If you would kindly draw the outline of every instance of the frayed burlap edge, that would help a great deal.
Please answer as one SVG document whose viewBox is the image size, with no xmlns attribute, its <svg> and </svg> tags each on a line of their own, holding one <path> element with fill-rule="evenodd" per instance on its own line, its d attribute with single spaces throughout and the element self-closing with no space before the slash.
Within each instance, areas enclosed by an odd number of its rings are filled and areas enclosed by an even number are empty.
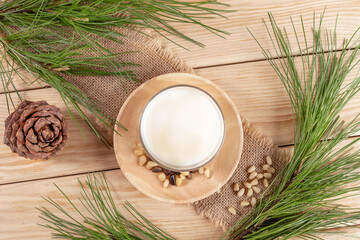
<svg viewBox="0 0 360 240">
<path fill-rule="evenodd" d="M 278 148 L 272 139 L 261 134 L 246 118 L 242 116 L 241 118 L 243 126 L 244 136 L 247 135 L 254 140 L 265 149 L 275 150 L 276 159 L 273 159 L 273 161 L 280 161 L 286 153 Z M 203 217 L 208 218 L 216 227 L 221 227 L 224 232 L 228 231 L 234 224 L 234 222 L 230 223 L 223 218 L 223 216 L 214 210 L 206 199 L 193 203 L 196 212 Z M 224 185 L 232 185 L 230 178 L 230 180 Z M 237 221 L 241 219 L 244 215 L 238 216 Z M 238 198 L 235 194 L 233 198 Z M 219 194 L 223 194 L 221 190 Z M 223 211 L 227 213 L 227 209 Z M 237 167 L 241 169 L 241 166 Z M 224 209 L 228 207 L 224 206 Z M 218 193 L 213 193 L 216 194 Z"/>
<path fill-rule="evenodd" d="M 177 72 L 194 73 L 193 69 L 187 65 L 183 59 L 179 58 L 174 54 L 172 50 L 167 47 L 163 45 L 160 39 L 155 37 L 148 37 L 151 35 L 151 31 L 146 31 L 145 34 L 138 31 L 128 31 L 128 36 L 136 38 L 136 42 L 133 42 L 133 44 L 138 46 L 140 48 L 138 49 L 145 48 L 150 52 L 153 52 L 154 55 L 158 55 L 159 56 L 165 61 L 172 64 L 173 66 L 177 71 Z"/>
</svg>

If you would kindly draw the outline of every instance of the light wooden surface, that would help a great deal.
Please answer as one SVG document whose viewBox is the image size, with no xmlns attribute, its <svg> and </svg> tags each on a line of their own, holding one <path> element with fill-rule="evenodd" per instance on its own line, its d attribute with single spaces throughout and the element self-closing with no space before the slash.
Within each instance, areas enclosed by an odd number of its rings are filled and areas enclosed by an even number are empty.
<svg viewBox="0 0 360 240">
<path fill-rule="evenodd" d="M 207 19 L 207 23 L 232 33 L 226 40 L 190 26 L 180 25 L 179 29 L 198 40 L 207 44 L 205 49 L 180 41 L 178 42 L 192 51 L 187 51 L 164 41 L 178 56 L 186 60 L 189 65 L 196 68 L 197 74 L 209 79 L 224 89 L 234 102 L 240 113 L 253 123 L 265 135 L 272 138 L 276 144 L 290 148 L 293 141 L 293 136 L 291 109 L 287 95 L 276 75 L 261 54 L 258 47 L 245 28 L 250 29 L 263 45 L 270 47 L 270 42 L 266 36 L 264 27 L 261 22 L 267 11 L 272 11 L 280 26 L 290 27 L 289 14 L 294 17 L 295 25 L 299 26 L 298 16 L 302 13 L 306 27 L 310 30 L 313 10 L 320 14 L 326 5 L 326 16 L 323 24 L 324 28 L 332 28 L 337 13 L 339 13 L 338 30 L 338 37 L 348 37 L 360 25 L 360 0 L 318 0 L 291 1 L 285 0 L 276 1 L 258 0 L 230 0 L 225 2 L 231 4 L 236 12 L 225 14 L 230 20 L 216 19 Z M 217 239 L 223 232 L 215 227 L 207 220 L 197 215 L 191 206 L 157 202 L 149 198 L 132 187 L 119 170 L 114 154 L 103 146 L 83 123 L 79 121 L 86 139 L 82 136 L 74 120 L 70 120 L 65 107 L 55 90 L 36 84 L 28 86 L 16 79 L 16 84 L 21 90 L 21 95 L 28 100 L 45 100 L 60 107 L 69 121 L 71 135 L 68 143 L 59 156 L 47 161 L 32 161 L 23 159 L 12 153 L 4 144 L 0 144 L 0 239 L 50 239 L 50 232 L 37 225 L 40 221 L 36 207 L 46 205 L 40 196 L 50 196 L 64 203 L 52 183 L 56 183 L 75 200 L 79 192 L 77 178 L 83 179 L 87 172 L 104 170 L 115 189 L 116 198 L 119 203 L 126 199 L 133 203 L 148 218 L 180 239 Z M 360 237 L 360 230 L 341 228 L 319 235 L 325 239 L 356 239 L 349 236 Z M 356 96 L 342 113 L 342 117 L 347 120 L 359 113 L 360 105 L 360 96 Z M 0 87 L 0 138 L 3 138 L 4 119 L 8 116 L 4 92 Z M 353 197 L 342 202 L 360 208 L 360 198 Z M 290 32 L 290 41 L 295 42 L 294 35 Z M 335 231 L 345 233 L 339 236 L 334 234 Z M 358 150 L 360 145 L 355 146 Z"/>
<path fill-rule="evenodd" d="M 197 201 L 209 196 L 218 190 L 229 180 L 239 163 L 243 146 L 243 132 L 242 123 L 238 112 L 235 105 L 222 89 L 210 81 L 194 74 L 180 73 L 171 73 L 156 77 L 146 82 L 134 91 L 123 105 L 117 118 L 128 130 L 127 132 L 119 127 L 114 128 L 123 136 L 114 133 L 114 144 L 115 154 L 121 170 L 128 180 L 139 190 L 148 196 L 161 201 L 176 203 L 189 203 Z M 201 88 L 213 97 L 222 111 L 225 123 L 225 139 L 220 151 L 212 161 L 205 166 L 210 169 L 211 175 L 210 179 L 205 178 L 205 176 L 198 174 L 194 174 L 191 181 L 185 180 L 183 184 L 179 187 L 172 187 L 164 188 L 157 178 L 158 174 L 152 173 L 143 166 L 138 165 L 137 157 L 133 153 L 134 147 L 139 140 L 139 121 L 135 120 L 140 118 L 141 114 L 146 104 L 155 94 L 164 89 L 179 84 L 185 84 Z"/>
</svg>

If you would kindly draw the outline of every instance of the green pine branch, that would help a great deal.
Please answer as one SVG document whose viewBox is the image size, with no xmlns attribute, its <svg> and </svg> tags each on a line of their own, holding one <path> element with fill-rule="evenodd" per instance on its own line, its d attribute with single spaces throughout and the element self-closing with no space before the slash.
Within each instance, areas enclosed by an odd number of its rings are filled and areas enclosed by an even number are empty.
<svg viewBox="0 0 360 240">
<path fill-rule="evenodd" d="M 101 40 L 105 39 L 120 44 L 125 44 L 120 40 L 126 36 L 113 29 L 131 29 L 146 34 L 145 29 L 151 29 L 160 34 L 175 43 L 180 38 L 202 47 L 205 45 L 184 34 L 174 27 L 174 23 L 188 23 L 200 26 L 219 36 L 229 34 L 202 23 L 204 18 L 223 17 L 221 13 L 229 11 L 219 9 L 224 5 L 216 1 L 208 0 L 197 2 L 187 2 L 172 0 L 136 0 L 132 1 L 118 0 L 93 0 L 89 1 L 79 0 L 12 0 L 1 2 L 0 7 L 0 39 L 3 49 L 1 56 L 0 75 L 9 111 L 11 106 L 15 107 L 11 94 L 13 88 L 17 95 L 21 99 L 13 81 L 15 75 L 27 84 L 33 83 L 25 77 L 24 72 L 31 74 L 35 82 L 45 83 L 56 89 L 62 98 L 72 117 L 74 109 L 101 140 L 109 146 L 109 142 L 101 134 L 82 109 L 87 109 L 105 126 L 114 130 L 114 124 L 121 126 L 116 120 L 106 114 L 96 101 L 90 98 L 79 89 L 65 80 L 66 75 L 80 76 L 85 75 L 104 76 L 109 75 L 116 76 L 121 83 L 128 81 L 137 81 L 136 75 L 131 68 L 139 64 L 122 60 L 122 56 L 132 52 L 126 52 L 116 53 L 100 44 Z"/>
<path fill-rule="evenodd" d="M 95 174 L 88 174 L 85 184 L 78 179 L 81 189 L 80 206 L 78 206 L 70 200 L 68 196 L 55 184 L 56 187 L 61 193 L 78 216 L 72 215 L 59 204 L 51 198 L 44 198 L 50 205 L 61 213 L 60 216 L 55 214 L 47 208 L 43 207 L 38 209 L 41 213 L 40 217 L 45 223 L 40 225 L 53 231 L 53 238 L 70 239 L 113 240 L 121 240 L 125 239 L 132 240 L 148 239 L 159 240 L 176 240 L 174 238 L 153 224 L 136 210 L 130 203 L 126 201 L 123 206 L 127 212 L 131 214 L 135 220 L 131 221 L 118 211 L 110 190 L 105 174 L 98 176 Z"/>
<path fill-rule="evenodd" d="M 263 48 L 253 35 L 264 55 L 277 74 L 289 94 L 295 121 L 294 132 L 294 149 L 290 157 L 283 156 L 283 161 L 289 162 L 273 181 L 272 190 L 265 193 L 253 211 L 241 220 L 220 239 L 288 239 L 297 236 L 303 239 L 322 239 L 320 235 L 316 235 L 327 229 L 357 224 L 360 219 L 360 209 L 343 206 L 335 201 L 352 196 L 359 196 L 360 166 L 360 150 L 353 147 L 360 139 L 347 139 L 360 131 L 359 115 L 349 122 L 341 121 L 339 115 L 344 106 L 360 91 L 360 77 L 356 77 L 351 83 L 345 83 L 345 79 L 350 72 L 359 66 L 359 43 L 355 38 L 359 28 L 349 40 L 343 40 L 340 52 L 337 48 L 336 31 L 322 31 L 323 13 L 317 25 L 314 13 L 312 39 L 306 35 L 303 21 L 301 17 L 302 28 L 300 32 L 296 29 L 292 19 L 293 29 L 297 43 L 295 47 L 291 47 L 286 30 L 279 27 L 271 13 L 269 13 L 270 27 L 264 22 L 275 51 L 274 57 L 269 50 Z M 302 36 L 305 46 L 300 45 L 300 36 Z M 299 65 L 296 60 L 301 60 Z"/>
</svg>

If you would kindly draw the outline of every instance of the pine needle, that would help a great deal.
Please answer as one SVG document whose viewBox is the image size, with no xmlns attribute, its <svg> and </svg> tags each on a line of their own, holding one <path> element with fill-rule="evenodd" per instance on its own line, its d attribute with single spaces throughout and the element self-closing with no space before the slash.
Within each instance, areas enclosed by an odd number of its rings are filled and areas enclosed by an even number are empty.
<svg viewBox="0 0 360 240">
<path fill-rule="evenodd" d="M 36 82 L 44 82 L 58 91 L 70 113 L 75 110 L 97 136 L 109 147 L 110 143 L 101 134 L 82 109 L 87 109 L 107 128 L 114 130 L 114 124 L 121 126 L 116 120 L 106 114 L 96 101 L 91 99 L 78 88 L 66 81 L 65 76 L 71 75 L 78 76 L 85 75 L 102 76 L 115 75 L 125 88 L 124 81 L 137 81 L 136 76 L 132 69 L 137 63 L 122 61 L 122 55 L 133 54 L 129 52 L 115 53 L 98 43 L 104 38 L 118 44 L 124 44 L 121 40 L 124 36 L 119 32 L 112 29 L 132 29 L 146 34 L 145 29 L 152 29 L 162 35 L 166 33 L 175 38 L 180 38 L 202 47 L 205 45 L 184 34 L 173 26 L 174 23 L 188 23 L 200 26 L 215 34 L 222 36 L 227 35 L 227 32 L 207 26 L 201 22 L 204 18 L 223 17 L 221 14 L 229 11 L 218 8 L 225 5 L 212 0 L 196 2 L 185 2 L 173 0 L 137 0 L 133 1 L 117 0 L 94 0 L 90 1 L 78 0 L 13 0 L 0 3 L 0 41 L 3 47 L 1 58 L 6 66 L 2 65 L 0 69 L 0 75 L 9 111 L 11 106 L 15 107 L 10 92 L 14 91 L 20 96 L 13 81 L 15 75 L 27 84 L 31 84 L 19 69 L 30 73 Z M 176 44 L 176 39 L 166 37 Z M 10 84 L 14 90 L 9 89 Z"/>
<path fill-rule="evenodd" d="M 51 198 L 44 198 L 47 202 L 59 211 L 60 215 L 55 214 L 47 208 L 43 207 L 39 209 L 41 213 L 40 218 L 47 222 L 40 225 L 53 231 L 52 237 L 64 239 L 97 239 L 101 240 L 105 239 L 114 240 L 126 239 L 131 240 L 145 239 L 174 240 L 174 238 L 153 224 L 146 218 L 139 213 L 127 200 L 123 205 L 126 211 L 132 215 L 135 220 L 131 221 L 118 211 L 110 190 L 105 174 L 98 176 L 95 174 L 88 174 L 85 184 L 78 179 L 81 189 L 80 206 L 78 206 L 55 184 L 56 187 L 67 201 L 69 206 L 71 206 L 78 216 L 72 215 L 59 204 Z M 86 211 L 81 211 L 82 207 Z"/>
<path fill-rule="evenodd" d="M 264 22 L 276 53 L 274 57 L 269 50 L 264 49 L 254 36 L 264 55 L 277 74 L 288 92 L 292 106 L 295 122 L 294 149 L 292 155 L 287 158 L 283 155 L 283 161 L 287 162 L 286 166 L 273 181 L 272 190 L 265 193 L 253 211 L 241 220 L 220 239 L 289 239 L 295 236 L 305 239 L 323 239 L 315 233 L 321 233 L 327 229 L 355 225 L 360 219 L 360 209 L 342 205 L 335 201 L 352 196 L 359 196 L 360 166 L 360 150 L 352 149 L 360 139 L 347 139 L 360 130 L 360 123 L 357 115 L 351 122 L 340 121 L 339 113 L 344 107 L 360 89 L 360 78 L 356 77 L 351 83 L 345 84 L 345 79 L 349 72 L 359 65 L 359 43 L 354 40 L 358 31 L 348 40 L 344 40 L 340 51 L 337 50 L 336 31 L 327 31 L 323 32 L 321 26 L 324 14 L 321 15 L 317 28 L 314 13 L 313 38 L 311 43 L 306 35 L 304 24 L 301 17 L 302 30 L 300 35 L 297 31 L 292 20 L 294 33 L 297 40 L 296 48 L 291 47 L 285 30 L 280 29 L 271 13 L 269 13 L 270 27 Z M 301 46 L 299 38 L 301 34 L 304 38 L 305 48 Z M 295 62 L 300 59 L 301 65 Z"/>
</svg>

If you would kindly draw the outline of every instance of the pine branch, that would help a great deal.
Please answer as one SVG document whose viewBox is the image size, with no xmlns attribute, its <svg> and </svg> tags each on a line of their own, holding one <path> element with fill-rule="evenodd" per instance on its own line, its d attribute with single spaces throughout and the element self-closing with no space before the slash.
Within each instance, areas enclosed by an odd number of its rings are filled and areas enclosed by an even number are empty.
<svg viewBox="0 0 360 240">
<path fill-rule="evenodd" d="M 264 22 L 276 53 L 275 57 L 254 38 L 261 48 L 264 55 L 279 77 L 286 89 L 289 95 L 295 120 L 294 150 L 288 160 L 284 155 L 282 160 L 289 162 L 274 180 L 272 190 L 264 195 L 259 203 L 251 213 L 241 220 L 221 238 L 224 239 L 289 239 L 295 236 L 305 239 L 322 239 L 314 234 L 320 233 L 324 230 L 341 226 L 350 226 L 360 219 L 360 210 L 336 203 L 336 201 L 351 196 L 358 196 L 360 188 L 356 182 L 360 181 L 360 150 L 353 150 L 354 146 L 360 139 L 345 140 L 360 130 L 360 123 L 357 115 L 352 121 L 346 123 L 340 120 L 339 114 L 344 107 L 360 90 L 360 77 L 356 77 L 351 83 L 345 84 L 345 79 L 349 72 L 358 66 L 358 61 L 360 44 L 354 40 L 358 31 L 348 40 L 344 40 L 340 51 L 337 50 L 336 31 L 332 32 L 328 31 L 322 32 L 321 25 L 323 18 L 323 13 L 315 31 L 315 13 L 314 17 L 313 36 L 312 44 L 308 42 L 304 24 L 301 17 L 302 29 L 301 33 L 304 37 L 305 48 L 301 46 L 298 33 L 292 20 L 293 28 L 297 42 L 297 55 L 291 46 L 285 29 L 281 31 L 271 13 L 269 13 L 270 27 Z M 302 59 L 300 66 L 296 62 L 298 58 Z"/>
<path fill-rule="evenodd" d="M 137 0 L 133 1 L 115 0 L 94 0 L 90 1 L 76 0 L 13 0 L 0 3 L 0 41 L 3 47 L 1 58 L 8 66 L 1 65 L 0 76 L 5 93 L 9 111 L 13 102 L 9 86 L 11 85 L 20 98 L 20 95 L 16 89 L 13 79 L 15 75 L 26 83 L 31 84 L 23 75 L 22 70 L 31 74 L 36 82 L 44 82 L 58 91 L 69 111 L 73 117 L 72 109 L 74 109 L 104 143 L 109 144 L 86 115 L 82 108 L 89 110 L 101 122 L 108 128 L 113 129 L 114 124 L 122 125 L 106 114 L 98 103 L 87 96 L 79 89 L 65 80 L 64 75 L 96 75 L 104 76 L 109 75 L 116 76 L 121 83 L 125 81 L 137 81 L 136 76 L 132 69 L 137 63 L 122 61 L 122 55 L 133 54 L 129 52 L 115 53 L 98 43 L 104 38 L 118 44 L 124 44 L 121 40 L 124 36 L 119 32 L 112 29 L 130 29 L 145 33 L 144 29 L 152 29 L 162 35 L 167 33 L 176 38 L 180 38 L 200 46 L 204 45 L 173 27 L 173 23 L 190 23 L 201 27 L 221 36 L 228 34 L 224 31 L 207 26 L 201 22 L 204 18 L 223 17 L 221 13 L 228 11 L 219 9 L 223 4 L 216 1 L 184 2 L 173 0 Z M 172 41 L 176 43 L 176 40 L 165 37 Z"/>
<path fill-rule="evenodd" d="M 99 177 L 94 174 L 89 174 L 85 184 L 79 180 L 81 188 L 80 206 L 75 205 L 65 193 L 55 184 L 56 188 L 60 191 L 69 204 L 77 214 L 78 216 L 72 215 L 59 204 L 51 198 L 44 198 L 47 202 L 59 211 L 60 215 L 55 214 L 45 207 L 38 209 L 41 213 L 40 218 L 47 222 L 40 225 L 53 231 L 52 237 L 64 239 L 97 239 L 101 240 L 105 239 L 114 240 L 126 239 L 131 240 L 147 239 L 166 240 L 176 240 L 174 238 L 153 224 L 143 216 L 127 201 L 123 205 L 124 209 L 133 216 L 135 220 L 131 221 L 118 211 L 110 190 L 105 174 L 103 174 Z M 86 211 L 80 211 L 81 207 Z"/>
</svg>

